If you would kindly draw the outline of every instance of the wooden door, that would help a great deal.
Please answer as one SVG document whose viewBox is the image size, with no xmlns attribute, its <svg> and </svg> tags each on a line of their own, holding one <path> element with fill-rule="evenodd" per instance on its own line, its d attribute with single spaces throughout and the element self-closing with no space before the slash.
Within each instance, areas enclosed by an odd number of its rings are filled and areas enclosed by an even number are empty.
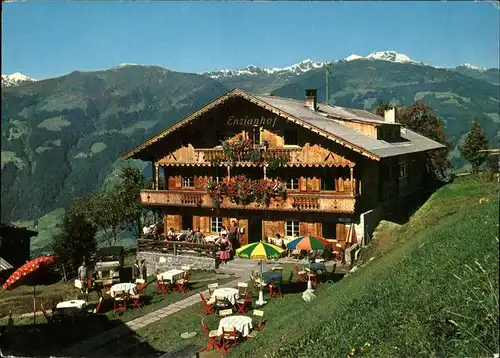
<svg viewBox="0 0 500 358">
<path fill-rule="evenodd" d="M 248 219 L 239 219 L 238 221 L 238 225 L 240 230 L 239 237 L 240 246 L 244 246 L 244 245 L 248 244 Z M 243 233 L 241 232 L 242 230 L 243 232 Z"/>
<path fill-rule="evenodd" d="M 261 241 L 263 237 L 262 228 L 262 219 L 260 216 L 256 215 L 251 215 L 248 220 L 248 237 L 247 241 L 248 243 L 257 242 Z"/>
</svg>

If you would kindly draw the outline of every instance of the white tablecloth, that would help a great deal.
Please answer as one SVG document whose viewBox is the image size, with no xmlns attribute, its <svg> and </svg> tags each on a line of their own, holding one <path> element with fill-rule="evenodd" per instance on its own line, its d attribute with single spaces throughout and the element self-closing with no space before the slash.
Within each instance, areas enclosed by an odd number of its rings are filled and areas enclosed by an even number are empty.
<svg viewBox="0 0 500 358">
<path fill-rule="evenodd" d="M 116 292 L 121 291 L 123 291 L 130 294 L 131 295 L 135 295 L 136 293 L 136 284 L 134 283 L 120 283 L 113 285 L 110 289 L 110 297 L 114 297 Z"/>
<path fill-rule="evenodd" d="M 231 316 L 222 318 L 219 324 L 217 333 L 220 337 L 223 333 L 223 327 L 236 328 L 237 331 L 241 333 L 243 337 L 247 336 L 253 327 L 252 324 L 252 318 L 247 316 L 237 315 L 235 316 Z"/>
<path fill-rule="evenodd" d="M 165 281 L 169 281 L 172 283 L 173 283 L 177 280 L 182 279 L 184 276 L 185 271 L 176 269 L 171 269 L 171 270 L 158 274 L 159 277 L 163 277 L 161 278 Z"/>
<path fill-rule="evenodd" d="M 220 296 L 227 298 L 229 302 L 233 305 L 235 304 L 237 299 L 239 299 L 239 294 L 238 289 L 234 288 L 218 288 L 214 290 L 212 295 L 211 297 L 214 301 L 216 296 L 217 297 L 222 297 Z"/>
<path fill-rule="evenodd" d="M 205 242 L 210 243 L 212 243 L 216 241 L 219 237 L 218 235 L 211 235 L 209 236 L 208 236 L 204 238 Z"/>
<path fill-rule="evenodd" d="M 86 306 L 86 302 L 83 300 L 73 300 L 71 301 L 67 301 L 59 302 L 56 306 L 56 308 L 61 309 L 70 308 L 81 309 Z"/>
</svg>

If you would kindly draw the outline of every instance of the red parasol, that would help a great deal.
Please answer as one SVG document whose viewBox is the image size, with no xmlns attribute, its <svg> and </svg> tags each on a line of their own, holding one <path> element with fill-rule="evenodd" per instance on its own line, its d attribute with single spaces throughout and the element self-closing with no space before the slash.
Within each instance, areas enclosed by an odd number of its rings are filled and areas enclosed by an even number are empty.
<svg viewBox="0 0 500 358">
<path fill-rule="evenodd" d="M 26 263 L 14 272 L 7 280 L 2 286 L 2 290 L 4 291 L 10 286 L 17 282 L 29 274 L 37 270 L 42 266 L 55 264 L 56 256 L 43 256 L 45 257 L 40 257 L 32 260 Z"/>
</svg>

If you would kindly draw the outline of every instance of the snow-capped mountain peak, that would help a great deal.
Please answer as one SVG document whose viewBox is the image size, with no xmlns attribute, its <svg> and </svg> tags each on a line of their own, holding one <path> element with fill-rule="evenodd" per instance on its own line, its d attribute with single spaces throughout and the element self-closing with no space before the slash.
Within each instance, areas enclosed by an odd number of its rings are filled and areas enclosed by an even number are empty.
<svg viewBox="0 0 500 358">
<path fill-rule="evenodd" d="M 471 63 L 467 63 L 463 64 L 456 67 L 465 67 L 472 70 L 481 71 L 481 72 L 486 71 L 486 69 L 482 67 L 470 64 Z"/>
<path fill-rule="evenodd" d="M 347 61 L 351 61 L 361 59 L 363 59 L 363 57 L 356 54 L 351 54 L 351 55 L 345 58 L 344 60 Z"/>
<path fill-rule="evenodd" d="M 393 51 L 377 51 L 379 52 L 374 52 L 365 57 L 360 56 L 355 54 L 349 56 L 344 59 L 345 61 L 362 60 L 379 60 L 399 63 L 422 64 L 422 62 L 412 60 L 409 56 Z"/>
<path fill-rule="evenodd" d="M 281 68 L 262 68 L 258 66 L 254 65 L 249 65 L 244 68 L 240 69 L 223 69 L 215 71 L 200 73 L 215 79 L 223 77 L 233 77 L 247 75 L 245 76 L 266 75 L 276 74 L 281 75 L 295 75 L 307 72 L 315 68 L 320 68 L 324 66 L 327 62 L 317 62 L 310 59 L 306 59 L 294 65 Z"/>
<path fill-rule="evenodd" d="M 9 87 L 16 86 L 22 83 L 29 82 L 35 82 L 36 80 L 30 77 L 25 75 L 18 72 L 8 75 L 1 75 L 1 86 L 4 87 Z"/>
</svg>

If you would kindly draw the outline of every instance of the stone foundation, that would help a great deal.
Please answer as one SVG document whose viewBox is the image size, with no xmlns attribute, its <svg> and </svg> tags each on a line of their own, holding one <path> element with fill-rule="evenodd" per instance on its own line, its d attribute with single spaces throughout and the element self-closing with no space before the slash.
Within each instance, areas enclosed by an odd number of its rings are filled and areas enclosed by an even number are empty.
<svg viewBox="0 0 500 358">
<path fill-rule="evenodd" d="M 189 255 L 174 255 L 170 253 L 137 251 L 137 260 L 141 260 L 145 259 L 148 275 L 152 274 L 157 270 L 166 271 L 170 269 L 181 269 L 182 266 L 190 266 L 194 270 L 214 271 L 218 267 L 218 263 L 216 259 L 208 257 Z"/>
</svg>

